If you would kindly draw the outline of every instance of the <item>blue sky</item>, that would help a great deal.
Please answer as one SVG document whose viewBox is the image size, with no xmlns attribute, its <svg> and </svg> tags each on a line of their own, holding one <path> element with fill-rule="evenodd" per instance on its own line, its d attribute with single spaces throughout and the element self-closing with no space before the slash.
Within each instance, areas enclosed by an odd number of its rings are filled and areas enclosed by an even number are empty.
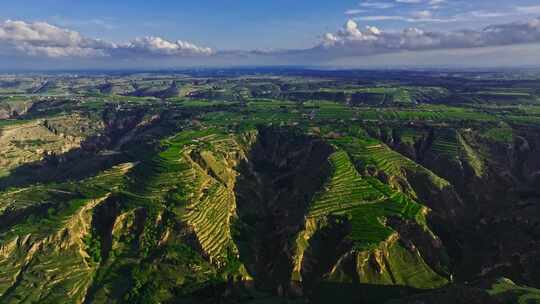
<svg viewBox="0 0 540 304">
<path fill-rule="evenodd" d="M 98 62 L 104 65 L 120 60 L 126 64 L 146 66 L 159 65 L 211 64 L 222 65 L 251 64 L 301 64 L 322 65 L 335 63 L 357 65 L 374 62 L 365 58 L 386 58 L 374 63 L 384 65 L 385 61 L 404 65 L 415 62 L 402 53 L 445 52 L 455 59 L 456 54 L 466 57 L 466 50 L 472 50 L 476 58 L 480 47 L 496 58 L 497 49 L 506 54 L 517 45 L 522 58 L 532 58 L 522 64 L 536 64 L 533 55 L 540 40 L 540 28 L 535 21 L 540 17 L 540 4 L 538 0 L 491 1 L 479 0 L 372 0 L 368 1 L 290 0 L 249 1 L 245 0 L 212 1 L 208 0 L 189 1 L 97 0 L 22 0 L 0 2 L 0 48 L 0 53 L 4 58 L 13 57 L 9 62 L 26 63 L 42 62 L 49 64 L 75 67 Z M 443 56 L 440 60 L 441 66 L 449 62 Z M 496 31 L 482 31 L 495 25 Z M 0 67 L 9 63 L 0 59 Z M 67 35 L 65 31 L 76 33 Z"/>
<path fill-rule="evenodd" d="M 34 21 L 43 21 L 77 30 L 86 35 L 110 40 L 121 41 L 135 37 L 153 35 L 175 40 L 180 39 L 196 42 L 216 48 L 229 49 L 285 48 L 309 47 L 322 32 L 333 29 L 347 20 L 344 13 L 348 8 L 356 5 L 357 1 L 340 1 L 275 0 L 269 1 L 243 0 L 221 1 L 214 0 L 180 1 L 167 0 L 157 1 L 130 0 L 116 1 L 94 0 L 90 1 L 70 0 L 27 0 L 23 1 L 3 1 L 0 5 L 0 18 L 7 19 Z"/>
</svg>

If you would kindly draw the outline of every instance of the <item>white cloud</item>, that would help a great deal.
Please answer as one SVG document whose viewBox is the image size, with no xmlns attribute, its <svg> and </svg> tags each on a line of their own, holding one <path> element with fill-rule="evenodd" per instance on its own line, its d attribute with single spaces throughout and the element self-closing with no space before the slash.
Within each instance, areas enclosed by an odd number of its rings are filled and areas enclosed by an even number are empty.
<svg viewBox="0 0 540 304">
<path fill-rule="evenodd" d="M 411 4 L 418 4 L 423 2 L 423 0 L 394 0 L 398 3 Z"/>
<path fill-rule="evenodd" d="M 516 11 L 520 13 L 529 14 L 540 14 L 540 5 L 536 6 L 520 6 L 516 7 Z"/>
<path fill-rule="evenodd" d="M 137 38 L 126 44 L 117 44 L 96 39 L 87 38 L 75 31 L 62 28 L 43 22 L 28 23 L 23 21 L 14 21 L 8 20 L 0 23 L 0 54 L 5 55 L 47 57 L 53 58 L 70 57 L 79 57 L 86 58 L 90 57 L 131 56 L 184 56 L 209 55 L 214 52 L 209 48 L 202 47 L 183 41 L 171 42 L 158 37 Z"/>
<path fill-rule="evenodd" d="M 386 9 L 394 7 L 395 5 L 391 3 L 379 2 L 364 2 L 360 3 L 361 8 L 362 7 L 376 9 Z"/>
<path fill-rule="evenodd" d="M 429 0 L 429 5 L 436 6 L 442 5 L 442 4 L 446 3 L 446 0 L 431 0 L 430 2 Z"/>
<path fill-rule="evenodd" d="M 433 50 L 446 49 L 469 48 L 501 46 L 540 42 L 540 18 L 528 22 L 493 25 L 480 31 L 472 30 L 465 30 L 449 32 L 443 32 L 429 31 L 416 28 L 407 28 L 400 32 L 386 32 L 369 26 L 364 29 L 360 29 L 355 21 L 349 19 L 343 28 L 334 33 L 328 33 L 323 36 L 323 42 L 313 50 L 337 53 L 341 52 L 348 55 L 370 55 L 378 53 L 387 53 L 407 51 Z"/>
<path fill-rule="evenodd" d="M 486 11 L 480 10 L 478 11 L 472 11 L 463 15 L 457 17 L 462 17 L 463 19 L 478 18 L 496 18 L 514 15 L 516 13 L 510 12 L 504 12 Z"/>
<path fill-rule="evenodd" d="M 360 9 L 350 9 L 344 12 L 346 13 L 344 14 L 349 15 L 355 15 L 367 12 L 366 10 Z"/>
<path fill-rule="evenodd" d="M 432 18 L 432 12 L 428 10 L 421 10 L 423 11 L 418 11 L 413 13 L 412 16 L 413 18 L 420 19 L 427 19 Z"/>
<path fill-rule="evenodd" d="M 358 21 L 350 20 L 339 30 L 323 35 L 320 43 L 309 49 L 258 51 L 217 51 L 188 42 L 167 40 L 160 37 L 147 37 L 134 39 L 126 43 L 114 43 L 86 37 L 77 32 L 41 22 L 31 23 L 20 21 L 10 21 L 0 22 L 0 59 L 4 65 L 10 61 L 24 63 L 31 61 L 41 62 L 43 58 L 71 58 L 65 63 L 76 63 L 78 58 L 106 58 L 98 62 L 105 64 L 119 64 L 123 62 L 126 66 L 133 65 L 128 59 L 143 59 L 136 62 L 150 65 L 156 63 L 152 59 L 159 59 L 161 63 L 187 62 L 208 64 L 212 62 L 249 62 L 253 64 L 270 63 L 317 63 L 342 58 L 383 54 L 400 56 L 406 53 L 414 53 L 418 51 L 456 52 L 460 49 L 471 50 L 507 46 L 514 46 L 526 49 L 529 43 L 540 43 L 540 17 L 526 22 L 511 23 L 489 26 L 481 30 L 465 30 L 446 32 L 431 30 L 427 27 L 422 29 L 411 27 L 398 31 L 386 31 L 373 26 L 359 26 Z M 388 15 L 359 17 L 355 20 L 363 18 L 367 20 L 400 20 L 410 22 L 423 22 L 437 19 L 437 15 L 430 10 L 420 10 L 405 16 L 394 16 Z M 32 59 L 26 57 L 21 60 L 11 60 L 11 56 L 31 56 L 36 58 Z M 200 57 L 199 61 L 191 59 L 195 56 Z M 84 59 L 77 62 L 89 62 Z M 55 63 L 61 61 L 51 60 Z"/>
<path fill-rule="evenodd" d="M 133 40 L 127 44 L 118 46 L 116 50 L 125 53 L 130 53 L 136 55 L 147 55 L 170 56 L 182 56 L 205 55 L 211 55 L 213 52 L 212 48 L 200 47 L 191 43 L 179 40 L 175 42 L 172 42 L 159 37 L 145 37 L 143 38 L 138 38 Z"/>
<path fill-rule="evenodd" d="M 21 21 L 14 21 L 8 20 L 0 24 L 0 49 L 5 53 L 21 53 L 33 56 L 62 57 L 72 56 L 76 57 L 101 56 L 107 55 L 104 50 L 115 47 L 114 44 L 101 41 L 97 39 L 89 39 L 82 36 L 76 32 L 54 26 L 44 22 L 28 23 Z"/>
<path fill-rule="evenodd" d="M 400 21 L 412 23 L 425 22 L 432 22 L 432 23 L 436 22 L 440 23 L 441 22 L 453 22 L 457 20 L 453 17 L 439 18 L 433 16 L 432 12 L 427 10 L 412 12 L 409 16 L 397 15 L 380 15 L 362 16 L 355 18 L 355 20 L 370 21 L 387 21 L 391 20 L 396 21 Z"/>
</svg>

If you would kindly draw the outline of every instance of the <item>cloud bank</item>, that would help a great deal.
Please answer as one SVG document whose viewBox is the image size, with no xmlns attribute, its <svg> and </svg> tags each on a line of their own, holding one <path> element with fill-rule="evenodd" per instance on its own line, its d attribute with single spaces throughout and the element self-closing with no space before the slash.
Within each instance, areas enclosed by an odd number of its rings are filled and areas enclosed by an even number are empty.
<svg viewBox="0 0 540 304">
<path fill-rule="evenodd" d="M 189 56 L 210 55 L 215 51 L 211 49 L 180 40 L 172 42 L 159 37 L 151 37 L 137 38 L 127 43 L 120 44 L 84 37 L 80 33 L 42 22 L 29 23 L 22 21 L 13 21 L 9 20 L 0 23 L 0 54 L 6 55 L 43 57 L 52 58 L 63 58 L 67 57 L 84 58 L 115 57 L 152 57 L 161 56 L 168 57 Z"/>
<path fill-rule="evenodd" d="M 343 52 L 349 55 L 369 55 L 394 52 L 451 49 L 460 49 L 503 46 L 540 42 L 540 17 L 527 22 L 496 25 L 489 26 L 480 31 L 474 30 L 465 30 L 446 32 L 427 31 L 422 29 L 411 27 L 398 32 L 386 32 L 370 25 L 361 30 L 355 20 L 348 20 L 343 28 L 333 33 L 326 33 L 323 37 L 322 41 L 314 50 L 338 53 Z"/>
<path fill-rule="evenodd" d="M 133 67 L 132 59 L 142 66 L 165 66 L 170 67 L 188 65 L 248 65 L 283 64 L 322 65 L 345 58 L 356 58 L 360 61 L 367 56 L 386 54 L 401 54 L 422 51 L 445 51 L 459 54 L 458 50 L 475 50 L 485 48 L 495 49 L 503 47 L 516 46 L 536 54 L 530 44 L 540 44 L 540 17 L 528 21 L 493 25 L 477 30 L 470 29 L 455 31 L 434 31 L 412 27 L 397 31 L 388 31 L 372 26 L 360 27 L 356 20 L 348 20 L 342 28 L 334 32 L 323 34 L 319 42 L 314 43 L 313 47 L 305 49 L 265 50 L 217 50 L 180 40 L 172 41 L 159 37 L 148 37 L 136 38 L 124 43 L 110 42 L 84 36 L 78 32 L 42 22 L 6 21 L 0 23 L 0 67 L 35 64 L 41 66 L 46 63 L 56 68 L 60 62 L 66 67 L 128 66 Z M 533 61 L 540 65 L 540 59 Z M 441 58 L 442 63 L 446 58 Z"/>
<path fill-rule="evenodd" d="M 159 37 L 145 37 L 143 38 L 136 38 L 127 44 L 118 46 L 113 50 L 124 55 L 135 55 L 158 56 L 182 56 L 205 55 L 212 55 L 214 52 L 211 48 L 201 47 L 191 43 L 179 40 L 175 42 L 168 41 Z"/>
<path fill-rule="evenodd" d="M 97 39 L 89 39 L 84 37 L 77 32 L 59 28 L 55 26 L 42 22 L 28 23 L 21 21 L 13 21 L 10 20 L 0 23 L 0 51 L 5 55 L 22 55 L 52 57 L 97 57 L 106 55 L 105 50 L 115 47 L 114 44 L 104 42 Z"/>
</svg>

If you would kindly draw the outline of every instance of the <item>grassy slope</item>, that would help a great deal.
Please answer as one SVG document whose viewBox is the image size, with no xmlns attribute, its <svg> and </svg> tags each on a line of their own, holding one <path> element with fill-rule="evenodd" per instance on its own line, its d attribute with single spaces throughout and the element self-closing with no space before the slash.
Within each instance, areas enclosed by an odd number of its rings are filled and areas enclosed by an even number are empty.
<svg viewBox="0 0 540 304">
<path fill-rule="evenodd" d="M 385 223 L 387 218 L 392 216 L 415 221 L 427 230 L 425 218 L 427 209 L 404 194 L 399 192 L 395 192 L 375 178 L 360 176 L 351 162 L 350 156 L 343 150 L 337 150 L 329 159 L 333 169 L 333 174 L 320 193 L 315 197 L 308 214 L 306 229 L 297 236 L 297 257 L 294 278 L 300 279 L 299 271 L 304 251 L 309 245 L 309 241 L 319 226 L 324 225 L 328 216 L 340 215 L 345 217 L 351 226 L 351 231 L 348 237 L 353 243 L 354 249 L 361 255 L 368 255 L 383 251 L 389 256 L 384 263 L 387 271 L 382 273 L 377 272 L 369 267 L 359 269 L 362 282 L 373 283 L 406 285 L 421 288 L 430 288 L 444 285 L 447 281 L 430 269 L 417 252 L 412 252 L 402 247 L 395 237 L 395 231 Z M 359 260 L 363 259 L 360 255 Z"/>
<path fill-rule="evenodd" d="M 2 242 L 0 246 L 3 258 L 0 263 L 0 303 L 17 303 L 23 300 L 28 301 L 55 302 L 65 298 L 66 294 L 75 302 L 84 297 L 86 289 L 91 282 L 95 265 L 91 260 L 88 247 L 83 238 L 90 232 L 90 223 L 92 215 L 92 209 L 108 197 L 112 191 L 121 184 L 124 175 L 131 168 L 132 164 L 125 164 L 116 167 L 97 176 L 80 182 L 54 185 L 35 186 L 24 189 L 10 190 L 2 195 L 2 207 L 11 210 L 19 210 L 47 203 L 49 207 L 45 213 L 31 215 L 3 232 L 1 236 Z"/>
<path fill-rule="evenodd" d="M 513 298 L 512 301 L 517 301 L 514 303 L 523 304 L 534 304 L 540 303 L 540 290 L 534 288 L 524 287 L 517 285 L 509 279 L 505 279 L 503 278 L 494 283 L 488 291 L 489 294 L 493 296 L 509 298 Z"/>
</svg>

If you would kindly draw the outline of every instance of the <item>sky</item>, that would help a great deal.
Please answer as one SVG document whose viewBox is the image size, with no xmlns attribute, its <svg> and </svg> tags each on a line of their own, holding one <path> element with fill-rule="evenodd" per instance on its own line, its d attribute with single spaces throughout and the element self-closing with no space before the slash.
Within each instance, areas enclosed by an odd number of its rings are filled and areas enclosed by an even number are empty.
<svg viewBox="0 0 540 304">
<path fill-rule="evenodd" d="M 265 1 L 245 0 L 164 0 L 158 1 L 128 0 L 20 0 L 0 2 L 0 69 L 169 68 L 200 66 L 289 65 L 348 68 L 365 67 L 450 66 L 485 67 L 512 66 L 540 66 L 540 0 L 372 0 L 366 1 L 332 0 L 269 0 Z"/>
</svg>

